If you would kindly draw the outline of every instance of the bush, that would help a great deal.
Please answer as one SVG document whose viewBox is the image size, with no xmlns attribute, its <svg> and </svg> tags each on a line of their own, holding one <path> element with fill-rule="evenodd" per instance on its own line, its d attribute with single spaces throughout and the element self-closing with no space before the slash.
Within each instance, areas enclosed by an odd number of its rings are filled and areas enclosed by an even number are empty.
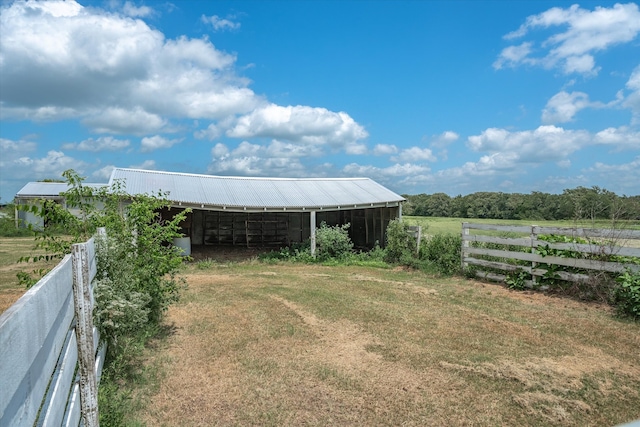
<svg viewBox="0 0 640 427">
<path fill-rule="evenodd" d="M 423 240 L 420 247 L 420 258 L 426 260 L 431 261 L 435 266 L 439 273 L 447 275 L 451 275 L 459 273 L 461 269 L 461 247 L 462 241 L 460 235 L 452 234 L 444 234 L 440 233 Z"/>
<path fill-rule="evenodd" d="M 316 256 L 319 261 L 326 261 L 330 259 L 343 260 L 347 258 L 352 254 L 353 244 L 348 234 L 349 223 L 341 226 L 337 225 L 332 227 L 323 222 L 316 231 Z"/>
<path fill-rule="evenodd" d="M 399 219 L 394 219 L 388 223 L 386 234 L 386 248 L 385 261 L 392 263 L 397 263 L 405 265 L 412 263 L 416 252 L 416 240 L 409 234 L 408 225 L 404 223 Z"/>
<path fill-rule="evenodd" d="M 26 237 L 33 236 L 33 234 L 28 228 L 24 227 L 16 227 L 15 220 L 15 214 L 14 205 L 10 204 L 0 210 L 0 237 Z"/>
<path fill-rule="evenodd" d="M 616 305 L 616 310 L 619 315 L 625 317 L 629 317 L 635 320 L 640 320 L 640 271 L 633 272 L 629 270 L 627 270 L 617 278 L 618 285 L 614 291 L 614 301 Z"/>
</svg>

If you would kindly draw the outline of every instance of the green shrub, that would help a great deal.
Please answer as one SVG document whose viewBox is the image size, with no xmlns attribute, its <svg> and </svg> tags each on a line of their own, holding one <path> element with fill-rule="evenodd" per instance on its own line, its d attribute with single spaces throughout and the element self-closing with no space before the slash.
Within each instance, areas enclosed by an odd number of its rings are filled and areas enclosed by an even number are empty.
<svg viewBox="0 0 640 427">
<path fill-rule="evenodd" d="M 0 210 L 0 237 L 26 237 L 33 236 L 33 234 L 28 228 L 24 227 L 16 227 L 15 220 L 15 205 L 10 204 Z"/>
<path fill-rule="evenodd" d="M 387 262 L 408 265 L 407 263 L 413 263 L 413 259 L 416 258 L 416 239 L 412 237 L 409 233 L 408 225 L 399 219 L 390 220 L 386 230 L 386 248 L 385 259 Z"/>
<path fill-rule="evenodd" d="M 629 317 L 635 320 L 640 320 L 640 271 L 633 272 L 629 270 L 627 270 L 617 278 L 618 285 L 614 291 L 614 302 L 616 305 L 616 309 L 618 314 L 624 317 Z"/>
<path fill-rule="evenodd" d="M 348 234 L 349 223 L 341 226 L 337 225 L 332 227 L 323 222 L 316 231 L 316 256 L 319 261 L 326 261 L 330 259 L 343 260 L 347 258 L 352 252 L 353 248 L 353 244 Z"/>
<path fill-rule="evenodd" d="M 420 251 L 420 258 L 426 260 L 431 261 L 435 266 L 437 271 L 442 274 L 451 275 L 459 273 L 461 269 L 461 247 L 462 241 L 460 235 L 439 233 L 429 237 L 421 242 Z"/>
</svg>

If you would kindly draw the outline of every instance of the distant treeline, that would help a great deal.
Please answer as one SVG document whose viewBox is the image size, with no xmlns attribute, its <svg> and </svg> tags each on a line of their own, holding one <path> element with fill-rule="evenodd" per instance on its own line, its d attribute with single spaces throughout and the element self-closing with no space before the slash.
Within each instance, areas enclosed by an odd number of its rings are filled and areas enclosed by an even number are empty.
<svg viewBox="0 0 640 427">
<path fill-rule="evenodd" d="M 478 192 L 464 196 L 460 195 L 453 197 L 443 193 L 408 195 L 403 195 L 407 200 L 403 207 L 403 215 L 420 216 L 473 218 L 544 220 L 597 220 L 608 219 L 633 220 L 640 219 L 640 196 L 621 196 L 596 186 L 591 188 L 580 187 L 564 190 L 562 194 L 552 194 L 534 191 L 530 194 L 491 192 Z"/>
</svg>

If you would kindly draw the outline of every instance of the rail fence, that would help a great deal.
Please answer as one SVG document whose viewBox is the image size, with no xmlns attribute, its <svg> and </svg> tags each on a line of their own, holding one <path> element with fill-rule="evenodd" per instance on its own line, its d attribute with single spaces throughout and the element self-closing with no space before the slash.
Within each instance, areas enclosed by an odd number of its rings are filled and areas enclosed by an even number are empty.
<svg viewBox="0 0 640 427">
<path fill-rule="evenodd" d="M 98 350 L 99 336 L 92 322 L 93 297 L 92 282 L 96 274 L 95 242 L 94 237 L 87 242 L 73 245 L 72 252 L 0 316 L 0 426 L 78 426 L 82 420 L 83 426 L 95 426 L 98 422 L 97 389 L 106 349 L 103 344 Z"/>
<path fill-rule="evenodd" d="M 632 262 L 629 258 L 640 258 L 640 230 L 571 228 L 532 226 L 514 226 L 463 222 L 462 227 L 462 266 L 464 270 L 471 265 L 477 267 L 476 276 L 497 281 L 506 281 L 509 273 L 520 272 L 530 275 L 530 280 L 525 280 L 525 286 L 532 287 L 537 285 L 540 278 L 547 277 L 575 282 L 589 281 L 590 275 L 576 270 L 604 271 L 618 274 L 628 269 L 635 271 L 640 270 L 640 265 Z M 555 242 L 547 236 L 566 236 L 565 242 Z M 557 256 L 563 251 L 572 256 Z M 517 260 L 517 265 L 506 261 Z M 526 253 L 520 248 L 528 248 Z M 503 272 L 497 274 L 495 270 Z"/>
</svg>

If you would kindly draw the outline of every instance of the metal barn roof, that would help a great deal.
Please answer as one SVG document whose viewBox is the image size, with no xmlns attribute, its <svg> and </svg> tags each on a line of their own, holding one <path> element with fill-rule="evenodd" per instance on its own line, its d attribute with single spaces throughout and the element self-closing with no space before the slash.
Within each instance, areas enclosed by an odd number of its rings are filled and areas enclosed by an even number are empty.
<svg viewBox="0 0 640 427">
<path fill-rule="evenodd" d="M 396 206 L 405 199 L 369 178 L 269 178 L 229 177 L 120 168 L 115 168 L 111 175 L 110 184 L 117 180 L 124 181 L 124 189 L 129 195 L 146 194 L 157 194 L 159 190 L 168 194 L 167 198 L 175 205 L 205 209 L 220 209 L 256 211 L 293 210 L 297 211 L 310 210 L 335 210 L 387 206 Z"/>
<path fill-rule="evenodd" d="M 51 182 L 29 182 L 15 194 L 17 198 L 51 198 L 60 197 L 61 193 L 68 191 L 69 187 L 67 183 Z M 106 184 L 83 184 L 97 189 L 106 186 Z"/>
</svg>

